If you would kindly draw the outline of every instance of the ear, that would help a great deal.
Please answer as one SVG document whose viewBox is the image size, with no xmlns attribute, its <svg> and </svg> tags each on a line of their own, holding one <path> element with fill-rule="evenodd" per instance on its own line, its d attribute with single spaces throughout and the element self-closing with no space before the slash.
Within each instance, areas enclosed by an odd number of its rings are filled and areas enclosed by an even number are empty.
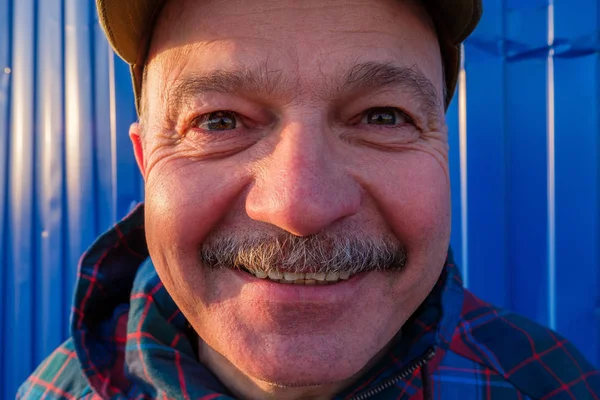
<svg viewBox="0 0 600 400">
<path fill-rule="evenodd" d="M 131 124 L 129 131 L 129 136 L 131 140 L 133 147 L 134 155 L 142 176 L 146 179 L 145 170 L 144 156 L 144 152 L 141 135 L 140 126 L 138 122 Z"/>
</svg>

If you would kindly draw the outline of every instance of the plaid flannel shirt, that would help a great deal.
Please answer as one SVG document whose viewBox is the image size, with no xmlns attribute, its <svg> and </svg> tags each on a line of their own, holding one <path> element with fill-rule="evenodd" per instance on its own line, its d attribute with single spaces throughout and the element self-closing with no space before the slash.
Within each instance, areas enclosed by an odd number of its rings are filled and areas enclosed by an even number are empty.
<svg viewBox="0 0 600 400">
<path fill-rule="evenodd" d="M 189 333 L 189 325 L 163 286 L 148 256 L 143 227 L 143 206 L 139 206 L 127 217 L 98 239 L 82 257 L 71 323 L 71 337 L 43 362 L 17 392 L 17 399 L 228 399 L 232 398 L 223 384 L 197 359 Z M 402 329 L 400 338 L 387 355 L 352 387 L 337 395 L 335 399 L 401 399 L 426 400 L 483 399 L 504 400 L 553 399 L 599 400 L 600 394 L 600 375 L 568 341 L 553 332 L 511 312 L 491 306 L 464 289 L 457 268 L 449 261 L 433 291 Z"/>
</svg>

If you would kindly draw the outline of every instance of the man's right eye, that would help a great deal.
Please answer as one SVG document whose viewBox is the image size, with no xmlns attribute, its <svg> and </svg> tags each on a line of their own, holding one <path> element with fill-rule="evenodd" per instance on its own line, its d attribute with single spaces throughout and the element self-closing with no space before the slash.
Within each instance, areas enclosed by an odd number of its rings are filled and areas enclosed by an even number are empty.
<svg viewBox="0 0 600 400">
<path fill-rule="evenodd" d="M 223 131 L 236 129 L 238 122 L 239 115 L 232 111 L 223 110 L 204 114 L 195 118 L 193 122 L 193 125 L 198 128 L 207 131 Z"/>
</svg>

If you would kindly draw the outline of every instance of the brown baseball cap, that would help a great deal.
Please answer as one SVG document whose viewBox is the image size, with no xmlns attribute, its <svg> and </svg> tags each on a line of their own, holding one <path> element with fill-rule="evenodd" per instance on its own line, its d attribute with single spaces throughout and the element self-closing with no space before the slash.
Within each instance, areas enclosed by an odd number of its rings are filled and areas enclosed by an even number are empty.
<svg viewBox="0 0 600 400">
<path fill-rule="evenodd" d="M 167 0 L 96 0 L 100 22 L 114 51 L 130 65 L 137 110 L 139 115 L 139 102 L 144 66 L 153 27 L 162 7 Z M 420 0 L 431 16 L 437 30 L 444 67 L 446 83 L 446 107 L 450 102 L 454 93 L 460 67 L 460 44 L 468 37 L 478 24 L 482 13 L 482 0 Z"/>
</svg>

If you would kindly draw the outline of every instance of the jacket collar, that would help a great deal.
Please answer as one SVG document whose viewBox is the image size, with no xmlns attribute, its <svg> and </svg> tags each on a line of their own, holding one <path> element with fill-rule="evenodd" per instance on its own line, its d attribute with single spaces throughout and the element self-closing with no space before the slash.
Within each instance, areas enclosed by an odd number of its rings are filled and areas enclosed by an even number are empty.
<svg viewBox="0 0 600 400">
<path fill-rule="evenodd" d="M 122 395 L 128 397 L 143 394 L 156 398 L 164 396 L 171 398 L 197 398 L 216 393 L 227 393 L 223 386 L 208 369 L 198 362 L 188 335 L 187 321 L 163 286 L 148 255 L 145 239 L 143 205 L 139 205 L 136 209 L 96 241 L 84 255 L 80 262 L 71 326 L 72 335 L 83 372 L 91 385 L 98 393 L 110 396 Z M 450 256 L 438 281 L 431 293 L 405 325 L 397 342 L 385 357 L 351 388 L 340 394 L 337 398 L 349 398 L 374 388 L 400 372 L 404 367 L 434 348 L 439 357 L 447 350 L 459 319 L 463 300 L 463 284 Z"/>
</svg>

